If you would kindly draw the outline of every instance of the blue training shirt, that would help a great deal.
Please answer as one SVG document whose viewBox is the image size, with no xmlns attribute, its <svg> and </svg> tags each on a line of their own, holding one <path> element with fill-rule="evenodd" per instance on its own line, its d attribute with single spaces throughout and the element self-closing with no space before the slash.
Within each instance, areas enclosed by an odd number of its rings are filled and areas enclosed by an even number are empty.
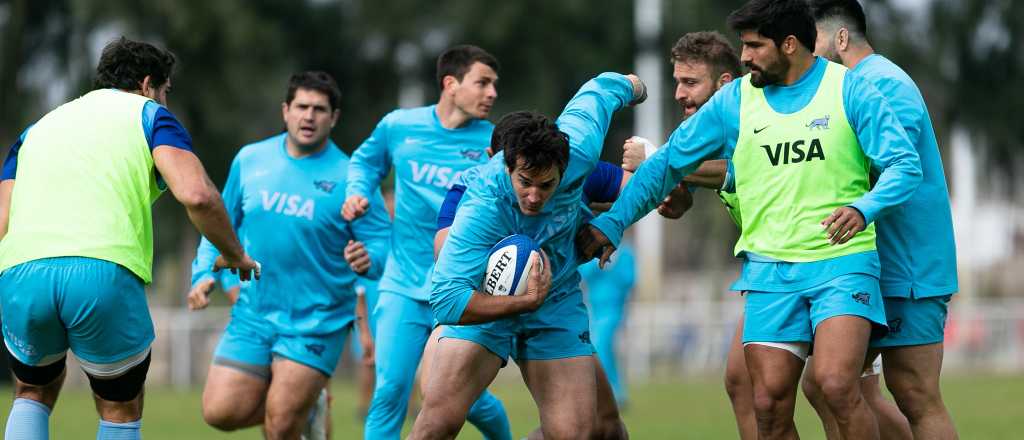
<svg viewBox="0 0 1024 440">
<path fill-rule="evenodd" d="M 611 210 L 597 217 L 591 222 L 617 246 L 624 229 L 654 208 L 684 176 L 694 171 L 704 159 L 731 158 L 738 138 L 740 118 L 740 81 L 733 81 L 722 88 L 700 109 L 673 132 L 667 144 L 640 166 Z M 843 80 L 843 103 L 847 117 L 874 172 L 878 174 L 878 180 L 871 190 L 851 205 L 862 213 L 867 224 L 874 222 L 880 215 L 908 200 L 921 181 L 921 169 L 918 155 L 885 97 L 868 81 L 849 71 Z M 857 273 L 879 276 L 880 271 L 877 251 L 870 251 L 813 262 L 799 263 L 784 262 L 747 253 L 739 279 L 733 284 L 732 289 L 774 292 L 791 292 L 812 287 L 844 274 Z M 819 56 L 810 69 L 792 85 L 774 85 L 763 88 L 767 101 L 778 113 L 793 113 L 806 106 L 816 94 L 828 62 Z"/>
<path fill-rule="evenodd" d="M 583 200 L 587 205 L 591 202 L 602 203 L 614 202 L 618 195 L 624 174 L 624 170 L 620 167 L 601 160 L 592 174 L 587 177 L 583 190 Z M 437 222 L 437 231 L 450 227 L 454 220 L 458 206 L 467 188 L 467 179 L 476 178 L 480 165 L 464 172 L 447 193 L 439 211 Z"/>
<path fill-rule="evenodd" d="M 434 260 L 432 237 L 435 233 L 439 209 L 448 189 L 464 170 L 487 161 L 486 149 L 490 143 L 493 125 L 487 120 L 473 120 L 461 128 L 449 129 L 442 126 L 436 111 L 436 105 L 419 108 L 396 110 L 385 116 L 378 124 L 373 132 L 353 154 L 349 167 L 349 184 L 346 190 L 347 196 L 366 196 L 379 188 L 380 181 L 386 177 L 391 169 L 395 169 L 395 212 L 390 251 L 378 290 L 401 294 L 418 301 L 426 301 L 429 296 L 429 272 Z"/>
<path fill-rule="evenodd" d="M 528 217 L 520 211 L 502 155 L 496 155 L 480 170 L 479 185 L 469 185 L 432 275 L 432 288 L 430 300 L 435 319 L 441 324 L 456 324 L 460 320 L 473 293 L 480 285 L 485 269 L 490 248 L 504 237 L 516 233 L 531 236 L 549 256 L 552 270 L 552 285 L 546 301 L 560 301 L 568 295 L 580 294 L 574 238 L 584 219 L 581 199 L 585 179 L 593 172 L 603 147 L 603 142 L 613 113 L 631 101 L 633 93 L 632 84 L 624 75 L 605 73 L 585 83 L 568 104 L 556 122 L 560 130 L 568 135 L 570 146 L 570 160 L 558 186 L 540 214 Z"/>
<path fill-rule="evenodd" d="M 877 249 L 881 264 L 881 292 L 888 297 L 928 297 L 954 294 L 958 289 L 955 242 L 949 196 L 937 141 L 926 104 L 920 91 L 908 74 L 897 65 L 881 55 L 874 54 L 862 59 L 851 71 L 871 82 L 887 99 L 920 157 L 923 180 L 910 199 L 876 222 Z"/>
<path fill-rule="evenodd" d="M 149 101 L 144 105 L 141 117 L 141 122 L 150 150 L 162 145 L 171 146 L 193 152 L 192 139 L 187 131 L 167 108 L 153 101 Z M 24 130 L 16 141 L 11 146 L 7 157 L 4 162 L 2 174 L 0 180 L 16 179 L 17 159 L 18 153 L 31 127 L 31 125 Z M 157 172 L 157 177 L 161 187 L 164 186 Z"/>
<path fill-rule="evenodd" d="M 332 141 L 323 151 L 297 160 L 286 153 L 285 133 L 242 147 L 233 161 L 223 192 L 223 198 L 234 228 L 248 254 L 263 265 L 261 280 L 243 283 L 235 313 L 254 314 L 272 322 L 282 334 L 327 334 L 338 330 L 352 322 L 356 297 L 354 287 L 357 275 L 352 272 L 344 258 L 343 251 L 349 240 L 362 241 L 366 246 L 371 258 L 370 279 L 379 277 L 384 266 L 390 232 L 388 215 L 379 192 L 374 190 L 368 214 L 349 223 L 339 215 L 344 200 L 348 158 Z M 213 277 L 211 270 L 218 251 L 205 237 L 201 242 L 192 266 L 192 283 Z"/>
</svg>

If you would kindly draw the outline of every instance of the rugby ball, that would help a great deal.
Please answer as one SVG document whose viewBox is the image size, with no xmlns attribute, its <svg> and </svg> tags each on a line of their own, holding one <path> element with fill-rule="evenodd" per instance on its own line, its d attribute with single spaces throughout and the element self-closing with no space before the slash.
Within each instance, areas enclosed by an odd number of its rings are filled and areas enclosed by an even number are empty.
<svg viewBox="0 0 1024 440">
<path fill-rule="evenodd" d="M 531 237 L 520 234 L 515 234 L 504 238 L 491 248 L 482 285 L 483 291 L 488 294 L 498 296 L 521 295 L 526 292 L 530 268 L 535 261 L 538 265 L 537 269 L 541 271 L 543 262 L 539 251 L 539 247 Z"/>
</svg>

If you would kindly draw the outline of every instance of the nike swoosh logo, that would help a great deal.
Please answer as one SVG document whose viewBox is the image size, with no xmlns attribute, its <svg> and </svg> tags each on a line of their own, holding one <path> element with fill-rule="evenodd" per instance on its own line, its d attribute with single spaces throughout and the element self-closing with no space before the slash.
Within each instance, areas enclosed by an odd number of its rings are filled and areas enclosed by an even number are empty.
<svg viewBox="0 0 1024 440">
<path fill-rule="evenodd" d="M 768 126 L 766 126 L 760 129 L 756 129 L 756 128 L 753 130 L 754 134 L 757 134 L 768 128 Z"/>
</svg>

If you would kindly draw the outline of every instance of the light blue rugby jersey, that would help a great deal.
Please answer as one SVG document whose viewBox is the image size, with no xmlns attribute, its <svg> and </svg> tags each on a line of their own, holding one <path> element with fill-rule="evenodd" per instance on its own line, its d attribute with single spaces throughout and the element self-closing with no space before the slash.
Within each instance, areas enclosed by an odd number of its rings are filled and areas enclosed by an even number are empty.
<svg viewBox="0 0 1024 440">
<path fill-rule="evenodd" d="M 940 152 L 928 110 L 920 91 L 908 74 L 897 65 L 881 55 L 873 54 L 860 61 L 851 71 L 872 83 L 886 98 L 919 154 L 923 176 L 922 182 L 909 200 L 878 220 L 876 224 L 878 254 L 881 262 L 881 275 L 880 282 L 883 295 L 889 297 L 927 297 L 949 295 L 958 291 L 955 243 L 949 197 Z"/>
<path fill-rule="evenodd" d="M 387 211 L 378 190 L 373 193 L 370 210 L 366 215 L 350 223 L 341 218 L 340 210 L 344 200 L 348 158 L 332 141 L 321 153 L 298 159 L 290 157 L 285 150 L 285 133 L 242 147 L 232 163 L 228 179 L 223 189 L 223 198 L 234 227 L 247 253 L 262 264 L 261 280 L 243 283 L 237 307 L 242 307 L 241 313 L 255 313 L 272 322 L 283 334 L 323 334 L 339 330 L 353 320 L 355 299 L 354 284 L 356 277 L 344 259 L 343 250 L 349 240 L 363 241 L 372 258 L 370 278 L 380 277 L 386 256 L 390 227 Z M 218 251 L 203 237 L 193 264 L 192 284 L 215 275 L 210 272 Z"/>
<path fill-rule="evenodd" d="M 732 156 L 739 135 L 740 86 L 742 79 L 726 85 L 692 116 L 682 123 L 672 134 L 666 146 L 642 164 L 611 209 L 590 222 L 617 245 L 625 228 L 656 207 L 684 176 L 695 170 L 703 160 Z M 859 210 L 869 224 L 890 209 L 908 200 L 921 181 L 921 171 L 919 158 L 893 110 L 879 91 L 869 82 L 849 72 L 843 80 L 843 103 L 847 117 L 873 170 L 879 174 L 875 187 L 851 205 Z M 812 287 L 844 274 L 857 273 L 880 276 L 878 252 L 870 251 L 813 262 L 796 263 L 784 262 L 749 253 L 745 257 L 740 277 L 730 288 L 741 291 L 792 292 Z M 796 83 L 786 86 L 774 85 L 763 88 L 767 101 L 778 113 L 793 113 L 805 107 L 816 94 L 828 62 L 819 56 L 812 67 Z M 822 240 L 828 240 L 823 229 Z"/>
<path fill-rule="evenodd" d="M 354 153 L 349 166 L 349 184 L 346 190 L 348 196 L 359 195 L 364 197 L 379 188 L 380 181 L 385 178 L 391 169 L 395 168 L 395 212 L 390 251 L 378 290 L 401 294 L 416 300 L 425 301 L 430 297 L 429 275 L 434 259 L 432 238 L 436 229 L 437 215 L 447 190 L 464 170 L 487 161 L 486 149 L 490 143 L 493 125 L 487 120 L 473 120 L 465 126 L 455 129 L 442 127 L 435 105 L 420 108 L 395 110 L 382 119 L 372 133 Z"/>
<path fill-rule="evenodd" d="M 504 237 L 513 234 L 524 234 L 532 237 L 548 255 L 552 266 L 552 286 L 546 301 L 557 301 L 567 295 L 580 294 L 574 238 L 581 223 L 583 183 L 596 166 L 603 147 L 603 142 L 613 113 L 631 102 L 633 91 L 632 84 L 626 77 L 613 73 L 605 73 L 585 83 L 568 104 L 557 121 L 558 128 L 569 136 L 570 160 L 560 184 L 539 215 L 529 217 L 521 213 L 501 154 L 480 168 L 479 184 L 469 185 L 432 275 L 432 289 L 430 299 L 435 318 L 441 324 L 454 324 L 459 321 L 473 293 L 479 287 L 486 265 L 490 248 Z"/>
</svg>

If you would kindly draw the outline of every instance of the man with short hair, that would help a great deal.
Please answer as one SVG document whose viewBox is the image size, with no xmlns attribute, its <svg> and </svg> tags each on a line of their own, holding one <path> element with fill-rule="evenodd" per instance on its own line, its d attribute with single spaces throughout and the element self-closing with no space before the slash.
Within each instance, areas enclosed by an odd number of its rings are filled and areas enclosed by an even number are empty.
<svg viewBox="0 0 1024 440">
<path fill-rule="evenodd" d="M 881 268 L 880 283 L 890 330 L 887 336 L 871 343 L 870 360 L 881 350 L 887 386 L 909 422 L 915 439 L 955 439 L 957 435 L 953 422 L 942 400 L 939 383 L 943 354 L 944 327 L 949 299 L 958 290 L 955 245 L 948 191 L 936 138 L 925 102 L 917 86 L 905 71 L 882 55 L 876 54 L 869 41 L 864 10 L 856 0 L 813 0 L 811 4 L 817 27 L 816 54 L 842 64 L 874 85 L 886 98 L 921 158 L 923 181 L 910 199 L 891 214 L 879 219 L 877 245 Z M 806 376 L 804 389 L 817 389 L 814 377 Z M 829 410 L 819 404 L 814 406 L 820 412 Z"/>
<path fill-rule="evenodd" d="M 823 392 L 845 438 L 870 439 L 879 437 L 876 423 L 857 387 L 869 340 L 887 330 L 884 309 L 878 290 L 878 256 L 875 250 L 873 221 L 886 209 L 906 201 L 922 179 L 917 155 L 884 97 L 871 85 L 843 67 L 812 55 L 817 30 L 803 0 L 753 0 L 729 15 L 729 26 L 738 32 L 743 45 L 741 60 L 752 72 L 741 80 L 728 84 L 672 134 L 668 146 L 643 163 L 612 209 L 594 220 L 578 239 L 583 257 L 600 253 L 604 260 L 621 238 L 622 230 L 648 212 L 690 171 L 707 158 L 732 157 L 742 230 L 735 252 L 746 260 L 734 290 L 746 291 L 744 349 L 754 391 L 754 405 L 760 439 L 795 438 L 793 398 L 810 342 L 814 342 L 816 360 L 812 374 L 821 379 Z M 870 169 L 878 172 L 877 184 L 870 186 Z"/>
<path fill-rule="evenodd" d="M 349 223 L 338 215 L 344 200 L 348 158 L 328 137 L 338 119 L 341 94 L 333 78 L 325 72 L 312 71 L 291 75 L 281 111 L 287 131 L 243 147 L 233 161 L 223 195 L 235 229 L 268 270 L 260 282 L 243 285 L 230 320 L 214 353 L 203 395 L 203 418 L 216 429 L 228 431 L 262 424 L 266 438 L 325 438 L 327 421 L 325 386 L 334 370 L 355 317 L 357 275 L 379 277 L 384 265 L 390 228 L 389 219 L 379 193 L 373 193 L 374 204 L 366 215 Z M 192 309 L 205 308 L 214 278 L 207 268 L 218 253 L 205 238 L 201 241 L 193 267 L 193 286 L 188 299 Z M 363 331 L 369 330 L 364 320 L 360 322 Z"/>
<path fill-rule="evenodd" d="M 606 73 L 586 83 L 566 107 L 557 122 L 533 112 L 514 112 L 498 123 L 509 127 L 501 139 L 504 151 L 480 170 L 479 185 L 469 185 L 438 259 L 432 278 L 431 306 L 438 322 L 446 327 L 439 341 L 421 415 L 416 421 L 411 438 L 452 438 L 460 431 L 474 397 L 487 387 L 510 356 L 517 361 L 539 410 L 544 439 L 589 438 L 596 428 L 596 374 L 587 316 L 579 288 L 578 263 L 571 239 L 584 219 L 581 201 L 584 179 L 593 171 L 603 147 L 603 140 L 614 111 L 642 101 L 647 93 L 637 77 Z M 532 266 L 525 296 L 493 296 L 478 292 L 490 248 L 501 239 L 515 233 L 528 235 L 540 245 L 542 266 Z"/>
<path fill-rule="evenodd" d="M 391 169 L 395 168 L 395 219 L 388 260 L 380 283 L 378 304 L 374 311 L 376 372 L 374 394 L 366 420 L 364 437 L 369 440 L 399 438 L 417 368 L 434 325 L 429 303 L 429 273 L 434 261 L 431 240 L 435 229 L 438 211 L 448 188 L 464 170 L 486 161 L 493 124 L 486 120 L 497 96 L 498 62 L 494 56 L 476 46 L 460 45 L 445 50 L 438 58 L 436 75 L 441 95 L 436 105 L 392 111 L 382 119 L 372 133 L 354 153 L 349 168 L 349 182 L 343 216 L 348 219 L 358 218 L 372 204 L 368 199 L 369 192 L 376 191 Z M 485 390 L 470 412 L 469 420 L 489 439 L 510 439 L 511 432 L 502 402 Z"/>
<path fill-rule="evenodd" d="M 5 439 L 47 439 L 49 418 L 63 384 L 67 349 L 73 350 L 89 380 L 100 419 L 97 439 L 140 439 L 144 383 L 150 362 L 154 333 L 143 286 L 152 282 L 152 204 L 167 187 L 185 207 L 191 221 L 223 254 L 208 265 L 215 270 L 230 268 L 246 280 L 259 266 L 245 252 L 231 226 L 222 201 L 192 149 L 191 137 L 165 106 L 175 59 L 169 51 L 121 37 L 104 46 L 97 69 L 95 90 L 52 111 L 29 128 L 15 142 L 4 165 L 0 194 L 0 224 L 5 235 L 0 246 L 0 307 L 3 311 L 4 338 L 15 379 L 15 398 L 7 421 Z"/>
</svg>

